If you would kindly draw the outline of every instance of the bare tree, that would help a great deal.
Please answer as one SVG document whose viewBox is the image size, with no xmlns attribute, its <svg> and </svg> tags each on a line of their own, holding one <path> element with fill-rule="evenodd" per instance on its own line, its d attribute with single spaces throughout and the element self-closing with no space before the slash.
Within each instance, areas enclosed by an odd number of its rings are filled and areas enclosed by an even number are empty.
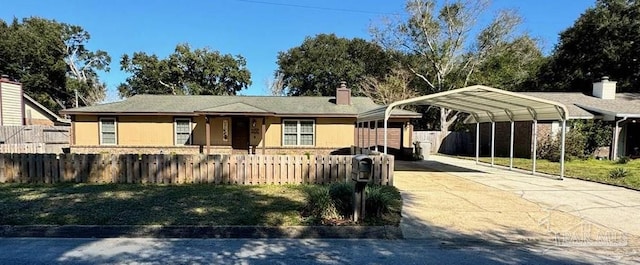
<svg viewBox="0 0 640 265">
<path fill-rule="evenodd" d="M 513 11 L 500 11 L 487 26 L 475 31 L 479 16 L 485 12 L 488 6 L 488 1 L 478 0 L 446 0 L 440 5 L 437 0 L 409 0 L 406 5 L 407 19 L 386 19 L 379 25 L 372 27 L 372 34 L 377 43 L 388 49 L 399 50 L 416 56 L 418 63 L 408 66 L 410 71 L 422 80 L 427 83 L 429 89 L 426 94 L 435 93 L 467 86 L 476 68 L 500 45 L 510 39 L 515 29 L 520 23 L 520 17 Z M 440 127 L 443 138 L 450 125 L 454 123 L 459 116 L 452 110 L 442 108 L 440 112 Z M 478 32 L 473 41 L 469 38 L 472 32 Z"/>
<path fill-rule="evenodd" d="M 382 79 L 371 76 L 366 76 L 360 84 L 360 92 L 364 95 L 370 98 L 379 104 L 386 105 L 390 104 L 396 101 L 402 100 L 414 97 L 418 95 L 417 91 L 411 87 L 411 82 L 415 77 L 415 75 L 406 69 L 398 67 L 394 69 Z"/>
<path fill-rule="evenodd" d="M 266 80 L 266 86 L 268 90 L 267 92 L 271 95 L 276 96 L 285 96 L 287 91 L 286 91 L 285 87 L 284 78 L 284 74 L 282 73 L 277 73 L 274 79 L 270 79 Z"/>
</svg>

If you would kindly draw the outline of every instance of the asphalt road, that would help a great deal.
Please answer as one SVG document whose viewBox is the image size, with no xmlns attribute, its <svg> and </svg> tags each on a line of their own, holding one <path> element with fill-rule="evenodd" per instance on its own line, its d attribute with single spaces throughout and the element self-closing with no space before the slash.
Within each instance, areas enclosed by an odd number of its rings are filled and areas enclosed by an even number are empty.
<svg viewBox="0 0 640 265">
<path fill-rule="evenodd" d="M 545 247 L 538 245 L 506 245 L 478 242 L 427 240 L 297 239 L 164 239 L 142 238 L 82 239 L 54 238 L 0 238 L 0 264 L 553 264 L 636 263 L 640 261 L 638 254 L 621 250 L 607 250 L 607 255 L 592 249 Z"/>
</svg>

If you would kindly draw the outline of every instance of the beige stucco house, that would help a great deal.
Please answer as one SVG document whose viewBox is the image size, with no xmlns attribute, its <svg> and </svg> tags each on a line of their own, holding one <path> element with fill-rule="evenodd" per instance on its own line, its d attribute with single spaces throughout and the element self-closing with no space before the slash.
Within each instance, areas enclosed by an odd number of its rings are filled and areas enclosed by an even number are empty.
<svg viewBox="0 0 640 265">
<path fill-rule="evenodd" d="M 336 92 L 336 97 L 283 97 L 261 96 L 212 96 L 136 95 L 123 101 L 92 106 L 65 110 L 61 112 L 70 116 L 72 121 L 71 152 L 80 153 L 153 153 L 264 154 L 334 154 L 347 152 L 355 143 L 358 131 L 355 126 L 357 115 L 361 112 L 380 107 L 367 97 L 352 97 L 349 89 L 343 84 Z M 397 132 L 396 146 L 400 149 L 411 146 L 412 127 L 407 124 L 410 119 L 421 117 L 418 113 L 399 110 L 394 112 L 391 120 Z"/>
</svg>

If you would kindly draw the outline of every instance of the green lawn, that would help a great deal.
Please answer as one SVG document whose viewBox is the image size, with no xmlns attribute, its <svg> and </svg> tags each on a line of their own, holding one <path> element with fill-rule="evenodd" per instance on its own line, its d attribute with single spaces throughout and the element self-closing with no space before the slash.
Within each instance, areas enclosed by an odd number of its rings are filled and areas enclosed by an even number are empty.
<svg viewBox="0 0 640 265">
<path fill-rule="evenodd" d="M 94 185 L 84 184 L 29 185 L 3 184 L 0 189 L 0 225 L 32 225 L 36 224 L 67 225 L 73 224 L 82 225 L 302 225 L 299 211 L 304 205 L 304 193 L 301 189 L 288 186 L 234 186 L 192 185 L 174 186 L 123 184 Z"/>
<path fill-rule="evenodd" d="M 640 190 L 640 159 L 632 160 L 625 164 L 618 164 L 614 161 L 589 159 L 585 160 L 574 159 L 565 163 L 565 175 L 568 177 L 605 183 L 618 185 L 638 190 Z M 559 175 L 560 163 L 537 159 L 537 172 Z M 514 158 L 514 167 L 519 169 L 532 170 L 532 163 L 531 159 L 518 158 Z M 624 168 L 630 172 L 629 176 L 622 178 L 609 178 L 609 172 L 617 168 Z M 496 157 L 494 162 L 498 165 L 509 166 L 509 158 Z M 491 157 L 481 157 L 480 162 L 491 163 Z M 458 157 L 461 158 L 475 160 L 475 157 Z"/>
<path fill-rule="evenodd" d="M 312 185 L 274 185 L 252 186 L 230 185 L 184 185 L 174 186 L 130 184 L 0 184 L 0 225 L 200 225 L 204 226 L 233 225 L 288 226 L 315 224 L 301 214 L 307 203 L 307 190 Z M 366 222 L 367 225 L 398 225 L 401 211 L 397 210 L 389 215 Z"/>
</svg>

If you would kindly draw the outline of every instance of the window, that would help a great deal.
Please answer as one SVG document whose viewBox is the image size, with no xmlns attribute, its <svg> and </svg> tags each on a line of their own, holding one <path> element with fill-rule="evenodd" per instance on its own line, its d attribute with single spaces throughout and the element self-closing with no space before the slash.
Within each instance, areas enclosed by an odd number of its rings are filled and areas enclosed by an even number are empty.
<svg viewBox="0 0 640 265">
<path fill-rule="evenodd" d="M 175 145 L 186 145 L 191 144 L 191 119 L 185 118 L 178 118 L 180 119 L 175 119 L 174 127 L 175 135 Z"/>
<path fill-rule="evenodd" d="M 117 143 L 117 139 L 116 122 L 115 118 L 100 118 L 100 144 L 103 145 L 116 145 Z"/>
<path fill-rule="evenodd" d="M 283 146 L 314 146 L 315 131 L 314 130 L 314 120 L 283 120 Z"/>
</svg>

